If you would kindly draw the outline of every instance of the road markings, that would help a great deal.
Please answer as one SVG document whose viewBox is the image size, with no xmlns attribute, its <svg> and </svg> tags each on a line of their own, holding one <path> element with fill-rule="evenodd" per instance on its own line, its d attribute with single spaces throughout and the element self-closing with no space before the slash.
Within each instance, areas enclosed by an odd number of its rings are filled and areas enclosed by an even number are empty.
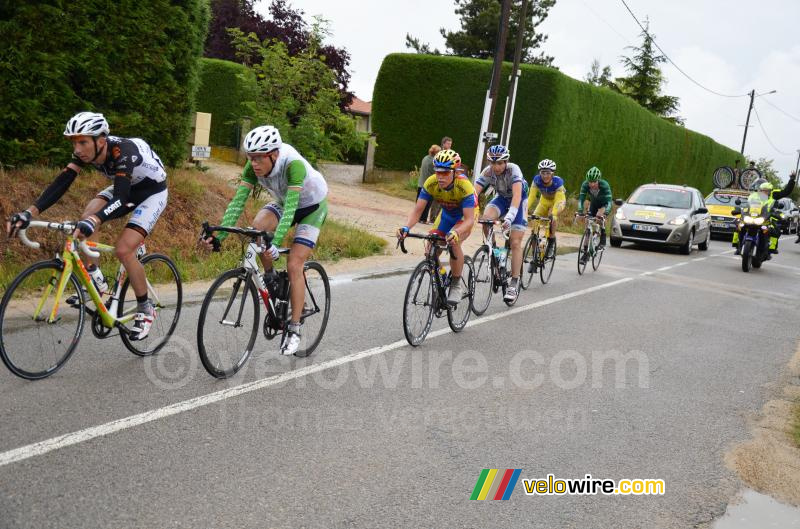
<svg viewBox="0 0 800 529">
<path fill-rule="evenodd" d="M 151 422 L 289 381 L 397 349 L 408 345 L 404 339 L 395 342 L 305 367 L 289 372 L 261 379 L 194 398 L 78 431 L 69 433 L 0 453 L 0 467 L 24 460 Z M 472 327 L 609 288 L 632 281 L 635 277 L 628 277 L 550 298 L 471 321 L 467 326 Z M 452 332 L 448 327 L 429 333 L 427 340 Z"/>
</svg>

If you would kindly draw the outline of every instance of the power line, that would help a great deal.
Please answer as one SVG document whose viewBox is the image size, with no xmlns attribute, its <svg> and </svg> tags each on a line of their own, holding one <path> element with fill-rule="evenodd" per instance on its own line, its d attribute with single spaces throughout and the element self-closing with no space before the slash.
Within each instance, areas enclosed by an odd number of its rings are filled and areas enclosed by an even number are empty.
<svg viewBox="0 0 800 529">
<path fill-rule="evenodd" d="M 633 43 L 625 36 L 613 26 L 608 22 L 599 14 L 585 1 L 581 0 L 585 7 L 597 18 L 601 21 L 620 37 L 630 45 Z"/>
<path fill-rule="evenodd" d="M 768 142 L 776 152 L 780 154 L 786 156 L 790 156 L 794 153 L 788 153 L 781 150 L 776 147 L 767 134 L 765 129 L 760 119 L 756 106 L 753 103 L 753 110 L 755 114 L 758 123 L 764 135 Z"/>
<path fill-rule="evenodd" d="M 694 84 L 707 91 L 718 96 L 729 98 L 749 97 L 749 94 L 734 95 L 724 94 L 708 88 L 697 81 L 690 76 L 677 65 L 663 50 L 636 17 L 628 5 L 625 0 L 620 0 L 640 28 L 651 40 L 656 47 L 669 62 L 681 73 Z"/>
<path fill-rule="evenodd" d="M 771 106 L 791 119 L 797 122 L 800 122 L 800 118 L 798 118 L 790 114 L 776 105 L 772 103 L 768 100 L 764 98 L 764 102 Z"/>
</svg>

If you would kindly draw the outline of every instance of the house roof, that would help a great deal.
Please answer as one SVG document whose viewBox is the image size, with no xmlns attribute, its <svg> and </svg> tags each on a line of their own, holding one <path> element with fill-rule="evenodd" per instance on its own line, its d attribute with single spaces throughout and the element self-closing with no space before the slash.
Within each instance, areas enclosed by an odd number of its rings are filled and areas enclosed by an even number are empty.
<svg viewBox="0 0 800 529">
<path fill-rule="evenodd" d="M 371 102 L 367 102 L 362 100 L 355 96 L 353 96 L 352 102 L 347 108 L 348 111 L 354 114 L 367 115 L 371 115 Z"/>
</svg>

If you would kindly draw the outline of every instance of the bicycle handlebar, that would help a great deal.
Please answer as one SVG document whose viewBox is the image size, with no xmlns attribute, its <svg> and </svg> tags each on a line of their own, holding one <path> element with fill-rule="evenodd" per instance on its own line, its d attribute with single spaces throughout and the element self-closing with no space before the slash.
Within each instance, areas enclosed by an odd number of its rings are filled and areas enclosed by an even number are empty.
<svg viewBox="0 0 800 529">
<path fill-rule="evenodd" d="M 407 233 L 405 237 L 398 239 L 398 245 L 401 249 L 402 253 L 407 254 L 408 252 L 405 247 L 404 243 L 406 238 L 414 238 L 423 239 L 431 241 L 443 242 L 447 243 L 447 238 L 437 234 L 429 234 L 423 235 L 411 233 Z"/>
<path fill-rule="evenodd" d="M 34 249 L 40 249 L 42 245 L 38 242 L 29 239 L 26 232 L 28 228 L 46 228 L 64 232 L 70 235 L 76 228 L 76 224 L 71 222 L 56 223 L 54 222 L 31 220 L 27 228 L 19 230 L 18 236 L 23 243 L 27 246 Z M 100 258 L 100 252 L 92 249 L 88 246 L 85 240 L 81 240 L 79 246 L 81 251 L 90 257 L 95 258 Z"/>
</svg>

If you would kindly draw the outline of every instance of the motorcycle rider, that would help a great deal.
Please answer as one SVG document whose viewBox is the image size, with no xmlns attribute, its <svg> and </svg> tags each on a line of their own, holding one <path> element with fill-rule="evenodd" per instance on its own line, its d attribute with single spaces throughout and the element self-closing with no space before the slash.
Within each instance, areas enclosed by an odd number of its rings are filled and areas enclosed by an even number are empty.
<svg viewBox="0 0 800 529">
<path fill-rule="evenodd" d="M 794 189 L 796 181 L 796 172 L 791 172 L 787 185 L 781 189 L 775 189 L 773 185 L 762 178 L 753 183 L 753 191 L 747 200 L 751 204 L 760 203 L 762 206 L 762 214 L 766 215 L 766 212 L 771 212 L 773 206 L 776 200 L 789 196 Z M 770 241 L 769 246 L 770 254 L 778 254 L 778 245 L 780 232 L 770 216 L 767 221 L 770 223 Z M 740 256 L 741 250 L 741 246 L 739 243 L 739 229 L 734 233 L 732 243 L 736 250 L 735 254 Z"/>
</svg>

